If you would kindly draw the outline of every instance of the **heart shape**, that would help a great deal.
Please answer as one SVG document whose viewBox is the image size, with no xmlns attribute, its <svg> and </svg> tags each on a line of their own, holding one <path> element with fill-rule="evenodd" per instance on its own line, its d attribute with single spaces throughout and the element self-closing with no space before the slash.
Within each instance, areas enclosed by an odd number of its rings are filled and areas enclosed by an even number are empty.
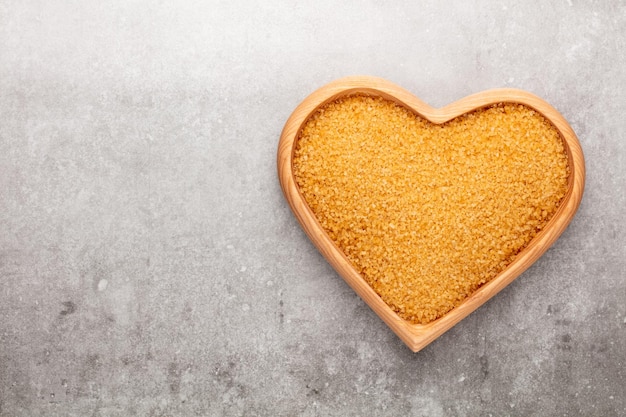
<svg viewBox="0 0 626 417">
<path fill-rule="evenodd" d="M 348 77 L 328 84 L 310 95 L 296 108 L 283 129 L 278 151 L 278 170 L 282 189 L 293 211 L 306 233 L 339 274 L 414 352 L 421 349 L 495 295 L 537 260 L 566 228 L 578 208 L 584 188 L 584 158 L 576 135 L 562 116 L 546 102 L 529 93 L 511 88 L 481 92 L 439 109 L 432 108 L 403 89 L 383 79 L 371 77 Z M 471 141 L 461 141 L 469 130 Z"/>
</svg>

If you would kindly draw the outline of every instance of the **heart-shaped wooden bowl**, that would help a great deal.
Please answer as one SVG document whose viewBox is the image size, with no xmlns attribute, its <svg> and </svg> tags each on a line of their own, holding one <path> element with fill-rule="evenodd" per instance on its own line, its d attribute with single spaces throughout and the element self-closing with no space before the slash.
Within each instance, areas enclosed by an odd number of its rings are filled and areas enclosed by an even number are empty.
<svg viewBox="0 0 626 417">
<path fill-rule="evenodd" d="M 330 83 L 311 94 L 296 108 L 286 123 L 282 132 L 278 150 L 278 175 L 285 196 L 299 222 L 309 237 L 332 266 L 357 293 L 406 344 L 412 351 L 417 352 L 453 326 L 503 289 L 538 259 L 564 231 L 576 212 L 583 194 L 585 173 L 584 157 L 576 135 L 564 118 L 550 105 L 535 95 L 516 89 L 494 89 L 472 95 L 439 109 L 431 107 L 397 85 L 379 78 L 364 76 L 342 78 Z M 350 262 L 321 226 L 300 191 L 294 175 L 293 158 L 299 134 L 307 120 L 323 105 L 354 93 L 384 98 L 399 104 L 432 123 L 442 124 L 466 113 L 498 103 L 515 103 L 524 105 L 537 111 L 553 124 L 560 134 L 569 162 L 568 190 L 556 212 L 547 224 L 517 256 L 512 263 L 491 280 L 476 290 L 459 305 L 441 317 L 427 324 L 414 324 L 403 319 L 381 299 Z"/>
</svg>

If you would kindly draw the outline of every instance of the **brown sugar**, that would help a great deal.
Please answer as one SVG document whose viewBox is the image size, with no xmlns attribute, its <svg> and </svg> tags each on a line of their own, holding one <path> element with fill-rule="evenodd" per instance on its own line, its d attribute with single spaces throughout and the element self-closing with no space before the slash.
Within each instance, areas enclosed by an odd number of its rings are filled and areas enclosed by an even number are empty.
<svg viewBox="0 0 626 417">
<path fill-rule="evenodd" d="M 567 191 L 568 161 L 561 138 L 555 127 L 540 114 L 529 107 L 512 103 L 502 103 L 468 113 L 442 125 L 433 124 L 391 101 L 378 97 L 353 95 L 328 103 L 316 111 L 303 126 L 297 140 L 293 161 L 295 179 L 301 193 L 323 228 L 376 293 L 402 318 L 416 324 L 426 324 L 442 316 L 506 268 L 553 216 Z"/>
</svg>

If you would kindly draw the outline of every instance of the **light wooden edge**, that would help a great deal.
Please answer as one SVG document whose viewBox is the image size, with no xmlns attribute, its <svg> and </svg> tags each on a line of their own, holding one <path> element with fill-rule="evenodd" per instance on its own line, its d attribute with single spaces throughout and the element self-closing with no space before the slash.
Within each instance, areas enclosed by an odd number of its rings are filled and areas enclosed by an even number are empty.
<svg viewBox="0 0 626 417">
<path fill-rule="evenodd" d="M 574 132 L 562 115 L 544 100 L 526 91 L 515 89 L 494 89 L 474 94 L 441 108 L 433 108 L 402 88 L 384 79 L 367 76 L 356 76 L 339 79 L 315 91 L 298 105 L 287 121 L 282 131 L 278 149 L 277 161 L 278 175 L 283 192 L 293 212 L 306 233 L 321 253 L 350 286 L 398 336 L 413 352 L 419 351 L 479 307 L 509 284 L 536 261 L 556 240 L 566 228 L 574 216 L 582 198 L 585 180 L 585 167 L 582 149 Z M 395 101 L 434 123 L 443 123 L 470 111 L 501 102 L 519 103 L 534 109 L 551 121 L 561 134 L 568 155 L 570 170 L 569 189 L 556 213 L 546 226 L 517 257 L 512 264 L 491 281 L 480 288 L 457 307 L 442 317 L 426 325 L 412 324 L 399 317 L 375 292 L 352 266 L 347 258 L 325 232 L 306 203 L 295 182 L 292 163 L 296 139 L 303 125 L 317 108 L 340 97 L 356 93 L 371 94 Z"/>
</svg>

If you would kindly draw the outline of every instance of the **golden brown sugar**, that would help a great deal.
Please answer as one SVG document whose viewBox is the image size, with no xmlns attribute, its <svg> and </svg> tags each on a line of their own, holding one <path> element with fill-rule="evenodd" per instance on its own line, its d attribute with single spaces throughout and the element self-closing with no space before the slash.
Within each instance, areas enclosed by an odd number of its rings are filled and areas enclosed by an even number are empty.
<svg viewBox="0 0 626 417">
<path fill-rule="evenodd" d="M 478 288 L 498 275 L 550 220 L 567 191 L 568 162 L 561 138 L 556 128 L 539 113 L 523 105 L 505 103 L 474 111 L 441 125 L 431 123 L 389 100 L 378 97 L 356 95 L 339 99 L 323 106 L 305 123 L 297 140 L 293 161 L 295 179 L 302 195 L 324 229 L 368 283 L 400 317 L 413 323 L 425 324 L 440 317 L 458 305 Z"/>
</svg>

